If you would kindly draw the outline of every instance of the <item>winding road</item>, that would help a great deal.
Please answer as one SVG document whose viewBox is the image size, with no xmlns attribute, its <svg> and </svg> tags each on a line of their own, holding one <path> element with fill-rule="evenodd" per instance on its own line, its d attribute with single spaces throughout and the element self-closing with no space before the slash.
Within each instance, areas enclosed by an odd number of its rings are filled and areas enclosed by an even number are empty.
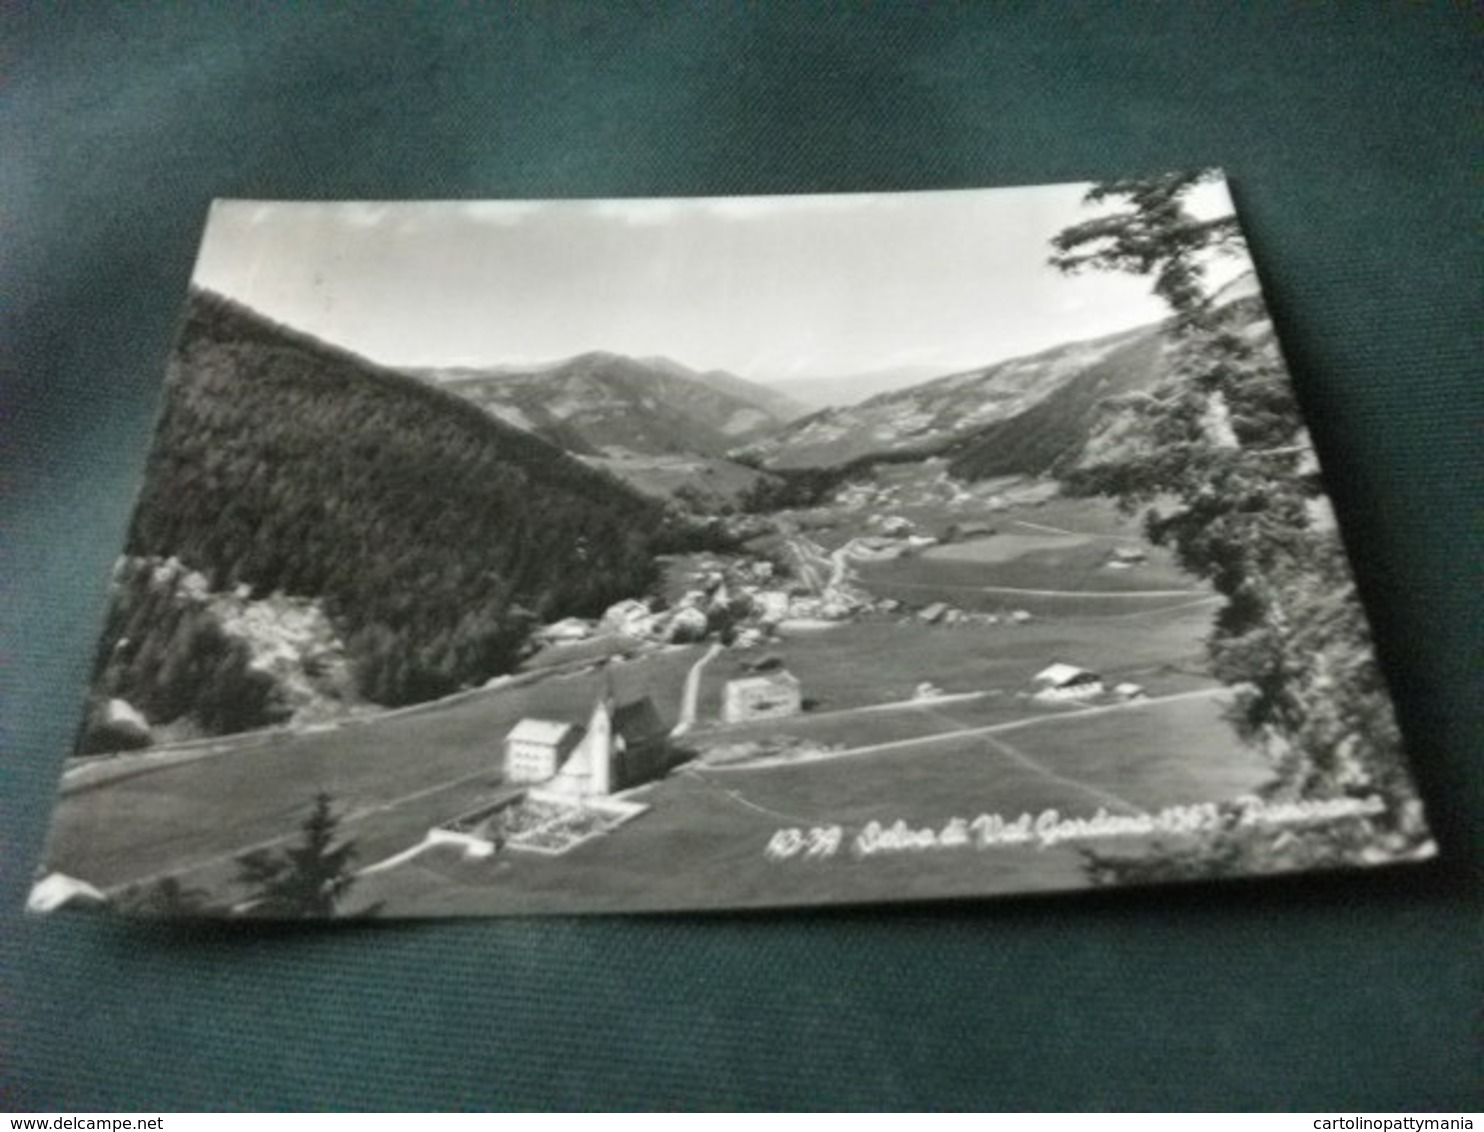
<svg viewBox="0 0 1484 1132">
<path fill-rule="evenodd" d="M 678 721 L 670 733 L 670 738 L 677 738 L 689 732 L 694 725 L 696 717 L 701 674 L 704 666 L 723 650 L 721 643 L 713 643 L 706 653 L 695 662 L 688 671 L 685 679 Z"/>
</svg>

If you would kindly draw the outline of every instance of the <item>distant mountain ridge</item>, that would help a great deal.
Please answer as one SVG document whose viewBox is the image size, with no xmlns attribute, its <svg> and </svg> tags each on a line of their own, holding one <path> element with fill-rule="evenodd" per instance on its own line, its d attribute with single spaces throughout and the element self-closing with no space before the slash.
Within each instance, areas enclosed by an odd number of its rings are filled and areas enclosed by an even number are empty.
<svg viewBox="0 0 1484 1132">
<path fill-rule="evenodd" d="M 828 467 L 938 455 L 948 457 L 953 474 L 970 479 L 1006 474 L 1043 474 L 1072 460 L 1105 432 L 1103 405 L 1108 398 L 1154 387 L 1167 375 L 1169 340 L 1162 322 L 1092 339 L 1066 343 L 1042 351 L 876 395 L 858 404 L 821 410 L 734 454 L 767 470 Z M 1214 299 L 1253 340 L 1271 339 L 1271 328 L 1254 275 L 1245 273 L 1223 286 Z"/>
<path fill-rule="evenodd" d="M 775 387 L 781 392 L 817 409 L 854 405 L 880 394 L 919 384 L 943 376 L 948 367 L 917 364 L 872 369 L 854 373 L 844 373 L 820 377 L 794 378 L 779 381 Z"/>
<path fill-rule="evenodd" d="M 781 394 L 722 371 L 698 372 L 666 358 L 637 359 L 599 350 L 535 368 L 426 368 L 407 371 L 471 402 L 501 420 L 581 455 L 614 455 L 627 452 L 654 455 L 690 453 L 716 457 L 771 432 L 803 410 L 801 406 Z"/>
<path fill-rule="evenodd" d="M 1163 374 L 1166 342 L 1157 328 L 1120 340 L 1111 351 L 1093 359 L 1069 380 L 1062 381 L 1011 417 L 992 421 L 953 443 L 948 449 L 950 473 L 967 480 L 1010 474 L 1040 475 L 1051 472 L 1061 463 L 1072 460 L 1099 427 L 1105 399 L 1147 388 Z"/>
<path fill-rule="evenodd" d="M 1136 435 L 1126 433 L 1127 421 L 1108 411 L 1108 399 L 1153 389 L 1169 376 L 1172 341 L 1162 323 L 1145 330 L 1116 351 L 1052 391 L 1013 419 L 995 422 L 954 443 L 947 451 L 950 473 L 967 480 L 1010 474 L 1062 473 L 1090 460 L 1105 461 L 1129 446 L 1141 444 Z M 1213 302 L 1222 309 L 1230 325 L 1260 349 L 1277 351 L 1276 339 L 1254 275 L 1247 272 L 1217 292 Z"/>
<path fill-rule="evenodd" d="M 675 376 L 699 382 L 716 391 L 758 405 L 779 421 L 786 422 L 807 414 L 810 410 L 809 405 L 777 387 L 745 379 L 724 370 L 717 369 L 698 371 L 665 357 L 653 356 L 638 360 Z"/>
<path fill-rule="evenodd" d="M 821 410 L 748 447 L 746 454 L 769 468 L 836 466 L 867 458 L 936 453 L 989 425 L 1011 421 L 1058 388 L 1098 364 L 1116 356 L 1136 340 L 1158 330 L 1147 327 L 1086 341 L 1068 343 L 1034 354 L 936 378 L 911 387 L 881 393 L 855 405 Z"/>
</svg>

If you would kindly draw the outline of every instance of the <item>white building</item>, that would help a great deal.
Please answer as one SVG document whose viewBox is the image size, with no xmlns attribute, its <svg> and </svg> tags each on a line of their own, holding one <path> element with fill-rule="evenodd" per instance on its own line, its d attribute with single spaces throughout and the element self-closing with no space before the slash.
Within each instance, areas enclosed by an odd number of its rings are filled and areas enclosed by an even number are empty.
<svg viewBox="0 0 1484 1132">
<path fill-rule="evenodd" d="M 775 671 L 729 681 L 725 686 L 723 700 L 723 721 L 730 723 L 785 717 L 798 714 L 802 709 L 802 696 L 800 681 L 790 673 L 781 668 Z"/>
<path fill-rule="evenodd" d="M 582 738 L 582 729 L 571 724 L 533 718 L 521 719 L 508 734 L 504 742 L 504 763 L 506 780 L 512 782 L 542 782 L 554 776 Z"/>
<path fill-rule="evenodd" d="M 1079 667 L 1062 663 L 1054 663 L 1032 677 L 1032 683 L 1035 687 L 1034 698 L 1049 701 L 1074 701 L 1092 698 L 1103 694 L 1105 689 L 1102 679 L 1095 673 Z"/>
</svg>

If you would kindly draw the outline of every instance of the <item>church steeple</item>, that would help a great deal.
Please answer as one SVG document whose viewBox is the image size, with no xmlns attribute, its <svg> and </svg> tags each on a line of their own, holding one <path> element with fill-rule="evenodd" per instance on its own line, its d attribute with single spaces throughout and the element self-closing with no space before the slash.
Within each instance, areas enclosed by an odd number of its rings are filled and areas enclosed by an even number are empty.
<svg viewBox="0 0 1484 1132">
<path fill-rule="evenodd" d="M 613 719 L 614 695 L 612 685 L 611 674 L 605 670 L 603 691 L 595 704 L 587 726 L 586 734 L 580 748 L 586 751 L 589 775 L 589 793 L 605 795 L 612 791 L 612 768 L 614 748 Z"/>
</svg>

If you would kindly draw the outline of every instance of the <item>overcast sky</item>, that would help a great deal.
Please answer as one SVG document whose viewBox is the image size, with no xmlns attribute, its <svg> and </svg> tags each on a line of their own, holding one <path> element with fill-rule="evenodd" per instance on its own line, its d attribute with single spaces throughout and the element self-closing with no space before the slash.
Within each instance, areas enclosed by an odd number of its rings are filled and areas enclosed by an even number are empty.
<svg viewBox="0 0 1484 1132">
<path fill-rule="evenodd" d="M 600 349 L 635 356 L 663 355 L 697 369 L 719 368 L 764 382 L 848 375 L 904 366 L 929 367 L 945 373 L 1153 321 L 1166 313 L 1143 278 L 1096 272 L 1068 279 L 1047 265 L 1050 237 L 1101 210 L 1080 205 L 1086 184 L 1048 187 L 903 194 L 555 202 L 306 203 L 219 201 L 212 208 L 195 280 L 275 319 L 385 364 L 399 366 L 533 364 Z M 1224 184 L 1202 185 L 1196 207 L 1204 215 L 1231 210 Z"/>
</svg>

